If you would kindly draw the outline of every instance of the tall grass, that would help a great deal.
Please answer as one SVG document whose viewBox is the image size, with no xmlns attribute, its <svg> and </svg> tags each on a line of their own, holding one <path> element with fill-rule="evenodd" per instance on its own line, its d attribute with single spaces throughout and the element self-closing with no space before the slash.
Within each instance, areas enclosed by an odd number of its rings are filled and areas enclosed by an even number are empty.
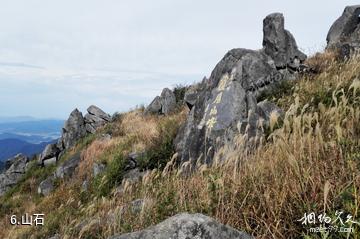
<svg viewBox="0 0 360 239">
<path fill-rule="evenodd" d="M 193 174 L 185 177 L 169 167 L 162 171 L 165 162 L 169 161 L 168 139 L 174 137 L 174 132 L 184 119 L 184 112 L 166 117 L 148 117 L 132 112 L 121 116 L 119 121 L 110 127 L 114 137 L 107 143 L 95 140 L 83 152 L 83 175 L 90 174 L 92 162 L 103 161 L 110 164 L 132 150 L 146 150 L 148 157 L 144 169 L 149 170 L 140 182 L 132 184 L 126 184 L 122 193 L 117 195 L 115 184 L 110 186 L 107 197 L 100 197 L 91 191 L 80 193 L 81 180 L 68 184 L 63 184 L 50 196 L 28 206 L 23 206 L 22 210 L 32 212 L 41 211 L 48 215 L 49 224 L 41 229 L 13 227 L 6 226 L 0 233 L 1 238 L 23 238 L 28 235 L 39 238 L 58 233 L 66 238 L 106 238 L 114 234 L 138 230 L 160 222 L 170 216 L 184 211 L 204 213 L 217 219 L 218 221 L 249 233 L 259 238 L 359 238 L 360 228 L 355 224 L 351 225 L 356 233 L 340 233 L 318 234 L 309 232 L 309 226 L 303 225 L 298 220 L 309 212 L 324 213 L 335 219 L 335 212 L 341 210 L 353 216 L 355 221 L 360 221 L 359 209 L 360 199 L 360 107 L 360 86 L 358 78 L 360 74 L 359 57 L 354 58 L 345 63 L 337 62 L 330 55 L 319 55 L 308 63 L 319 68 L 317 74 L 304 75 L 294 84 L 287 85 L 286 91 L 275 96 L 263 95 L 282 107 L 286 113 L 281 122 L 277 122 L 277 118 L 273 117 L 269 131 L 260 142 L 266 142 L 250 154 L 243 154 L 243 136 L 238 135 L 231 144 L 224 146 L 215 156 L 213 166 L 203 166 Z M 144 203 L 140 211 L 132 209 L 131 202 L 137 199 L 143 199 Z M 173 129 L 164 133 L 164 127 Z M 15 203 L 16 193 L 10 202 Z M 165 142 L 164 149 L 158 146 Z M 218 158 L 227 158 L 224 163 Z M 154 164 L 149 159 L 159 160 Z M 1 221 L 6 224 L 4 217 Z M 110 170 L 112 175 L 116 171 Z"/>
</svg>

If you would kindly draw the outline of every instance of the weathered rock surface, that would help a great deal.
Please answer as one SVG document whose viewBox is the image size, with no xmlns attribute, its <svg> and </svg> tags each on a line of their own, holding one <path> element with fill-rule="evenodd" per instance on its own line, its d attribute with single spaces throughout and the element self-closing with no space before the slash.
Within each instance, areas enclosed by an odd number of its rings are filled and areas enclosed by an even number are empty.
<svg viewBox="0 0 360 239">
<path fill-rule="evenodd" d="M 92 105 L 87 109 L 88 113 L 86 114 L 84 118 L 86 126 L 85 127 L 87 132 L 90 133 L 95 133 L 97 129 L 103 126 L 109 122 L 111 121 L 111 116 L 106 113 L 102 110 L 96 106 Z"/>
<path fill-rule="evenodd" d="M 55 158 L 55 163 L 60 151 L 60 150 L 57 146 L 57 144 L 48 144 L 40 155 L 39 157 L 39 161 L 38 161 L 40 165 L 44 166 L 44 161 L 46 161 L 50 159 Z"/>
<path fill-rule="evenodd" d="M 188 214 L 184 213 L 172 217 L 155 226 L 146 229 L 142 231 L 111 237 L 111 239 L 185 239 L 189 238 L 204 239 L 251 239 L 252 237 L 243 232 L 241 232 L 228 226 L 220 224 L 213 219 L 209 217 L 199 214 Z"/>
<path fill-rule="evenodd" d="M 63 148 L 64 149 L 68 149 L 74 146 L 78 140 L 86 136 L 87 130 L 86 132 L 85 121 L 81 112 L 77 109 L 76 109 L 71 112 L 71 113 L 67 121 L 66 121 L 62 131 L 62 136 L 60 140 L 60 143 Z"/>
<path fill-rule="evenodd" d="M 216 151 L 225 144 L 231 142 L 235 135 L 240 133 L 246 135 L 248 139 L 262 136 L 262 129 L 258 122 L 267 115 L 270 106 L 257 104 L 256 96 L 264 90 L 272 86 L 277 82 L 287 79 L 284 73 L 289 68 L 294 72 L 301 62 L 306 59 L 306 55 L 299 51 L 291 33 L 284 29 L 284 19 L 282 14 L 276 13 L 266 17 L 264 21 L 264 34 L 263 49 L 258 51 L 245 49 L 234 49 L 228 52 L 216 66 L 208 80 L 206 79 L 188 92 L 185 101 L 191 110 L 185 124 L 180 130 L 174 142 L 178 156 L 178 165 L 189 161 L 191 166 L 204 163 L 210 164 Z"/>
<path fill-rule="evenodd" d="M 305 60 L 307 56 L 298 49 L 296 42 L 292 34 L 284 28 L 285 23 L 283 14 L 279 13 L 274 13 L 269 15 L 264 19 L 263 24 L 263 31 L 264 35 L 263 40 L 263 48 L 264 52 L 271 57 L 274 61 L 277 68 L 284 68 L 289 67 L 295 69 L 299 67 L 301 63 Z"/>
<path fill-rule="evenodd" d="M 39 184 L 38 189 L 38 194 L 45 196 L 49 195 L 54 189 L 54 177 L 50 176 Z"/>
<path fill-rule="evenodd" d="M 353 52 L 359 50 L 360 46 L 360 17 L 359 19 L 360 11 L 360 5 L 353 6 L 347 6 L 343 12 L 342 16 L 341 16 L 334 22 L 329 31 L 327 37 L 327 49 L 339 49 L 342 56 L 347 57 Z"/>
<path fill-rule="evenodd" d="M 172 112 L 173 112 L 176 107 L 176 96 L 170 89 L 166 88 L 164 88 L 160 96 L 155 97 L 155 98 L 145 110 L 145 113 L 156 114 L 162 114 L 166 115 Z"/>
<path fill-rule="evenodd" d="M 69 178 L 73 175 L 81 160 L 80 153 L 77 153 L 75 154 L 67 160 L 62 163 L 62 164 L 58 166 L 55 173 L 55 177 L 58 178 L 64 179 L 65 178 Z"/>
<path fill-rule="evenodd" d="M 4 193 L 15 185 L 21 178 L 25 173 L 27 170 L 27 164 L 30 160 L 25 156 L 21 154 L 19 154 L 14 157 L 6 161 L 6 171 L 0 174 L 0 196 L 4 194 Z"/>
</svg>

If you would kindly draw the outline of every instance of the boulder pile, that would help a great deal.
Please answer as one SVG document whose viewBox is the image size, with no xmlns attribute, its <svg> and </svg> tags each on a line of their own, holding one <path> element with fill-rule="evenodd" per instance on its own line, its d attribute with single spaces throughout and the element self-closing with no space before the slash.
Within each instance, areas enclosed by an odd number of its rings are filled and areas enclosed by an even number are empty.
<svg viewBox="0 0 360 239">
<path fill-rule="evenodd" d="M 92 105 L 87 110 L 88 113 L 84 117 L 82 113 L 77 109 L 73 110 L 70 115 L 68 119 L 65 123 L 63 128 L 61 137 L 56 144 L 49 144 L 40 155 L 39 160 L 39 165 L 46 166 L 56 164 L 62 153 L 67 149 L 74 147 L 77 142 L 82 138 L 89 134 L 94 134 L 98 128 L 103 126 L 111 121 L 111 116 L 107 114 L 102 110 L 96 106 Z"/>
</svg>

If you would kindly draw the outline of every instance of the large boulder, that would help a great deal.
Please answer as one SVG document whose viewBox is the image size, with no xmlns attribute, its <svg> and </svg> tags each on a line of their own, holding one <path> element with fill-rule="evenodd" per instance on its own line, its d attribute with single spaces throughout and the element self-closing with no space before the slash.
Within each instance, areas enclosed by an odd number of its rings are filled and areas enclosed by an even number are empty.
<svg viewBox="0 0 360 239">
<path fill-rule="evenodd" d="M 215 152 L 224 145 L 230 142 L 239 134 L 244 134 L 251 147 L 256 145 L 250 139 L 254 138 L 261 139 L 264 130 L 260 122 L 268 119 L 268 112 L 273 106 L 266 103 L 258 105 L 256 97 L 264 90 L 276 86 L 276 82 L 286 79 L 307 56 L 299 51 L 292 35 L 284 27 L 284 19 L 282 14 L 276 13 L 266 17 L 264 21 L 264 48 L 260 50 L 234 49 L 228 52 L 213 70 L 209 79 L 204 79 L 202 83 L 189 88 L 189 92 L 185 95 L 185 101 L 189 107 L 190 111 L 186 121 L 179 131 L 174 143 L 178 156 L 177 163 L 191 168 L 199 163 L 211 164 Z M 294 69 L 288 72 L 287 68 Z M 284 71 L 289 73 L 284 75 Z"/>
<path fill-rule="evenodd" d="M 284 68 L 288 67 L 292 68 L 297 69 L 300 65 L 306 58 L 306 55 L 299 50 L 296 43 L 295 39 L 291 33 L 285 29 L 284 24 L 284 18 L 283 14 L 279 13 L 274 13 L 267 16 L 263 21 L 263 49 L 265 53 L 271 57 L 274 61 L 277 68 Z"/>
<path fill-rule="evenodd" d="M 75 154 L 71 156 L 68 160 L 65 161 L 60 165 L 56 168 L 55 175 L 56 178 L 62 178 L 60 179 L 68 178 L 72 177 L 81 160 L 81 154 L 79 153 L 75 153 Z"/>
<path fill-rule="evenodd" d="M 85 125 L 85 121 L 81 112 L 77 109 L 76 109 L 71 112 L 71 113 L 62 130 L 62 136 L 60 140 L 59 139 L 58 148 L 60 144 L 60 149 L 68 149 L 74 146 L 78 140 L 84 137 L 87 133 Z"/>
<path fill-rule="evenodd" d="M 57 158 L 60 153 L 60 149 L 57 146 L 57 144 L 48 144 L 40 155 L 39 157 L 39 161 L 38 161 L 40 165 L 44 166 L 45 164 L 47 165 L 49 164 L 45 162 L 47 161 L 52 161 L 49 159 L 54 159 L 55 157 L 55 163 L 57 159 Z"/>
<path fill-rule="evenodd" d="M 155 97 L 155 98 L 145 110 L 146 114 L 150 113 L 151 114 L 162 114 L 167 115 L 174 111 L 176 107 L 176 97 L 174 93 L 174 92 L 167 88 L 164 88 L 160 96 Z"/>
<path fill-rule="evenodd" d="M 343 56 L 348 56 L 354 51 L 359 50 L 360 46 L 360 22 L 359 18 L 360 12 L 360 5 L 353 6 L 347 6 L 340 17 L 334 22 L 329 31 L 327 37 L 327 49 L 338 49 Z"/>
<path fill-rule="evenodd" d="M 225 225 L 221 224 L 217 222 L 213 219 L 204 215 L 200 214 L 192 214 L 182 213 L 184 214 L 179 214 L 168 219 L 155 226 L 146 229 L 142 231 L 121 235 L 111 237 L 111 239 L 180 239 L 193 238 L 200 239 L 251 239 L 252 237 L 245 233 L 237 230 Z"/>
<path fill-rule="evenodd" d="M 185 124 L 180 131 L 175 141 L 177 151 L 179 155 L 181 163 L 188 161 L 206 163 L 211 163 L 215 151 L 220 147 L 233 138 L 235 134 L 242 133 L 239 126 L 248 119 L 248 113 L 252 108 L 256 107 L 256 101 L 255 96 L 265 89 L 269 85 L 282 79 L 282 75 L 277 72 L 276 67 L 272 59 L 261 51 L 256 51 L 244 49 L 233 49 L 227 53 L 223 59 L 219 62 L 213 71 L 209 79 L 204 85 L 203 89 L 198 94 L 197 99 L 189 114 Z"/>
<path fill-rule="evenodd" d="M 54 189 L 54 178 L 55 177 L 51 176 L 41 182 L 38 187 L 38 194 L 45 196 L 48 196 Z"/>
<path fill-rule="evenodd" d="M 87 109 L 88 113 L 87 113 L 84 118 L 85 122 L 85 127 L 87 132 L 90 133 L 95 133 L 97 129 L 105 125 L 109 122 L 111 121 L 111 116 L 96 106 L 92 105 Z"/>
<path fill-rule="evenodd" d="M 0 174 L 0 196 L 2 195 L 11 188 L 18 182 L 28 169 L 27 164 L 30 160 L 25 156 L 21 154 L 19 154 L 14 157 L 8 160 L 7 161 L 7 167 L 6 171 Z"/>
</svg>

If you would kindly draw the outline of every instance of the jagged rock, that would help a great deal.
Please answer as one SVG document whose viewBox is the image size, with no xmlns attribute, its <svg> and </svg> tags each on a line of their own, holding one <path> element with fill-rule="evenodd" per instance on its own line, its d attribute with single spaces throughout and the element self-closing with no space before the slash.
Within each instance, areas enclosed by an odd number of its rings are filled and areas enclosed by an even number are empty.
<svg viewBox="0 0 360 239">
<path fill-rule="evenodd" d="M 44 165 L 44 161 L 52 158 L 58 159 L 57 158 L 60 152 L 60 150 L 57 146 L 57 144 L 48 144 L 40 155 L 39 157 L 39 161 L 38 161 L 40 165 Z"/>
<path fill-rule="evenodd" d="M 263 47 L 264 53 L 268 55 L 274 60 L 276 67 L 281 68 L 290 67 L 295 69 L 299 68 L 301 63 L 305 60 L 307 56 L 298 49 L 296 42 L 293 36 L 289 31 L 285 30 L 284 23 L 284 18 L 283 14 L 279 13 L 274 13 L 269 15 L 264 19 L 263 24 L 263 31 L 264 35 L 263 40 Z"/>
<path fill-rule="evenodd" d="M 287 74 L 283 73 L 290 67 L 294 69 L 307 57 L 298 50 L 295 40 L 289 32 L 284 29 L 284 19 L 282 14 L 276 13 L 266 17 L 264 21 L 264 48 L 258 51 L 243 49 L 234 49 L 228 52 L 216 66 L 208 80 L 204 80 L 196 89 L 197 95 L 189 98 L 194 99 L 196 103 L 189 101 L 190 111 L 186 122 L 179 131 L 174 143 L 179 157 L 176 163 L 180 164 L 187 163 L 187 168 L 194 168 L 193 166 L 199 163 L 211 164 L 215 152 L 224 145 L 232 141 L 237 133 L 245 134 L 247 139 L 255 137 L 261 138 L 263 129 L 259 123 L 262 117 L 259 115 L 256 97 L 264 90 L 274 86 L 276 82 L 287 79 Z"/>
<path fill-rule="evenodd" d="M 28 169 L 27 164 L 30 160 L 25 156 L 21 154 L 19 154 L 14 157 L 8 160 L 7 161 L 7 167 L 6 171 L 0 174 L 0 196 L 4 194 L 5 192 L 11 188 L 18 182 Z"/>
<path fill-rule="evenodd" d="M 126 234 L 111 237 L 111 239 L 171 239 L 181 239 L 185 238 L 208 239 L 251 239 L 252 237 L 243 232 L 241 232 L 228 226 L 221 224 L 217 222 L 213 219 L 204 215 L 200 214 L 191 214 L 183 213 L 172 217 L 164 221 L 157 225 L 148 228 L 142 231 Z"/>
<path fill-rule="evenodd" d="M 145 110 L 145 113 L 157 114 L 161 114 L 162 110 L 162 100 L 160 96 L 156 96 L 152 102 L 150 104 Z"/>
<path fill-rule="evenodd" d="M 62 136 L 60 140 L 61 144 L 62 145 L 64 149 L 68 149 L 74 146 L 78 140 L 86 136 L 86 131 L 85 122 L 82 114 L 78 109 L 74 109 L 71 113 L 67 121 L 66 121 L 62 131 Z"/>
<path fill-rule="evenodd" d="M 356 5 L 352 6 L 347 6 L 344 10 L 342 15 L 334 22 L 329 31 L 327 37 L 327 49 L 339 49 L 342 57 L 348 57 L 353 52 L 359 50 L 360 46 L 360 22 L 359 18 L 360 12 L 360 5 Z"/>
<path fill-rule="evenodd" d="M 93 115 L 102 119 L 105 121 L 109 122 L 111 121 L 111 117 L 110 115 L 106 113 L 98 107 L 93 105 L 91 105 L 87 110 L 89 114 Z"/>
<path fill-rule="evenodd" d="M 282 79 L 275 66 L 273 60 L 262 52 L 244 49 L 233 49 L 227 53 L 224 57 L 217 65 L 213 71 L 203 90 L 198 93 L 197 101 L 189 113 L 185 126 L 182 127 L 175 141 L 177 151 L 179 155 L 181 163 L 191 160 L 195 164 L 198 160 L 202 163 L 211 163 L 213 155 L 217 148 L 222 146 L 229 140 L 233 138 L 235 134 L 239 133 L 238 124 L 247 119 L 249 110 L 254 103 L 248 102 L 249 95 L 256 95 L 269 85 Z"/>
<path fill-rule="evenodd" d="M 51 177 L 49 177 L 40 183 L 38 187 L 38 194 L 45 196 L 49 195 L 54 189 L 54 179 L 51 175 Z"/>
<path fill-rule="evenodd" d="M 87 132 L 90 133 L 95 133 L 97 129 L 103 126 L 109 122 L 111 121 L 111 116 L 106 113 L 96 106 L 92 105 L 87 109 L 88 113 L 86 114 L 84 118 L 85 122 L 85 127 Z"/>
<path fill-rule="evenodd" d="M 166 88 L 164 88 L 160 96 L 155 97 L 155 98 L 145 110 L 145 113 L 158 114 L 164 114 L 166 115 L 172 112 L 173 112 L 176 107 L 176 96 L 170 89 Z"/>
<path fill-rule="evenodd" d="M 162 91 L 160 98 L 161 96 L 162 102 L 162 106 L 161 113 L 166 115 L 174 111 L 174 110 L 176 106 L 176 97 L 174 93 L 170 89 L 166 88 Z"/>
<path fill-rule="evenodd" d="M 65 178 L 69 178 L 74 174 L 75 170 L 78 166 L 81 160 L 80 153 L 77 153 L 75 154 L 67 160 L 62 163 L 62 164 L 58 166 L 55 172 L 55 177 L 58 178 L 64 179 Z"/>
<path fill-rule="evenodd" d="M 94 163 L 93 166 L 93 176 L 95 177 L 101 173 L 106 169 L 106 165 L 101 163 Z"/>
</svg>

